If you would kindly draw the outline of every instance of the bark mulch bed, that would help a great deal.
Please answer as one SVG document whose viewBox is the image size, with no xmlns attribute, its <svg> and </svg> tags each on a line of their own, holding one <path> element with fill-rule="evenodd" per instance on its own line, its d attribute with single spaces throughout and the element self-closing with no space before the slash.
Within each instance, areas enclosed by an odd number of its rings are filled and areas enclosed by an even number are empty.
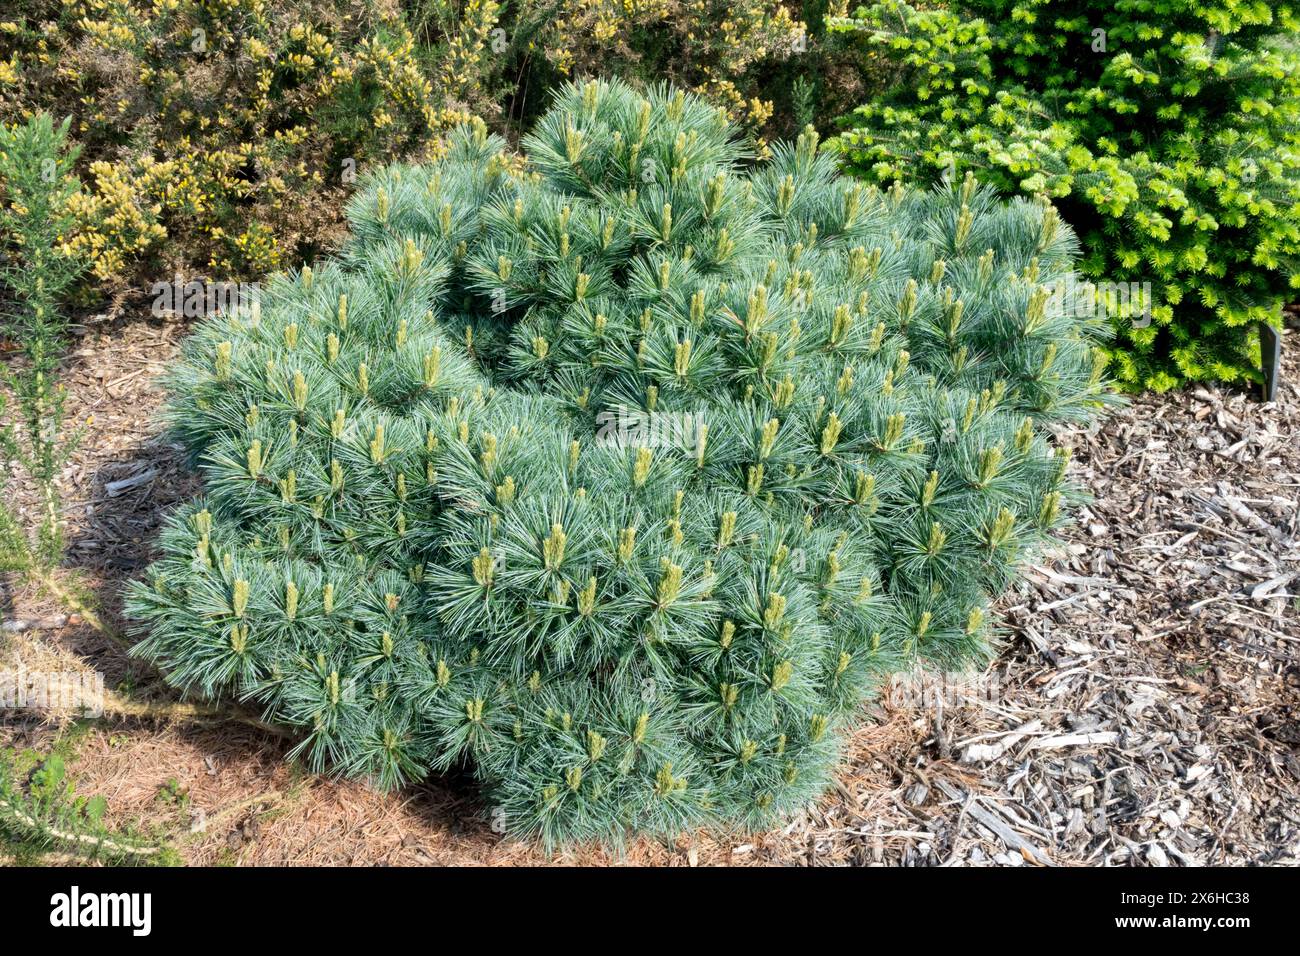
<svg viewBox="0 0 1300 956">
<path fill-rule="evenodd" d="M 672 844 L 641 841 L 617 855 L 589 848 L 552 857 L 492 833 L 470 781 L 450 777 L 384 797 L 359 784 L 312 777 L 283 762 L 287 742 L 243 723 L 104 718 L 70 727 L 11 712 L 0 717 L 0 744 L 45 747 L 60 733 L 76 734 L 70 771 L 82 792 L 106 796 L 111 820 L 158 828 L 190 863 L 411 865 L 629 862 L 651 864 L 1072 865 L 1295 864 L 1300 847 L 1300 518 L 1300 361 L 1290 356 L 1276 404 L 1206 387 L 1137 399 L 1090 432 L 1073 434 L 1076 478 L 1092 493 L 1060 553 L 1031 568 L 1023 586 L 1005 600 L 1005 649 L 985 673 L 946 680 L 901 680 L 872 711 L 875 718 L 854 737 L 835 791 L 780 830 L 762 834 L 687 835 Z M 180 323 L 129 317 L 82 333 L 66 370 L 70 413 L 83 429 L 81 445 L 62 482 L 70 521 L 68 559 L 117 624 L 122 583 L 143 571 L 162 515 L 198 490 L 176 447 L 159 435 L 160 375 L 173 360 L 186 327 Z M 139 697 L 167 699 L 155 675 L 85 623 L 27 592 L 6 593 L 0 667 L 93 668 Z"/>
</svg>

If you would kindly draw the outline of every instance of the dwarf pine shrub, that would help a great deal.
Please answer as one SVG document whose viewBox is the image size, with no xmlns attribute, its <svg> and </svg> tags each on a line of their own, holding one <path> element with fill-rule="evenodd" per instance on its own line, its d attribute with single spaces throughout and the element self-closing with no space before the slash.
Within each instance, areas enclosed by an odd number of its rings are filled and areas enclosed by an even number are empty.
<svg viewBox="0 0 1300 956">
<path fill-rule="evenodd" d="M 1076 240 L 1046 204 L 999 201 L 972 180 L 927 194 L 845 181 L 811 132 L 751 167 L 725 114 L 692 95 L 594 82 L 564 89 L 515 157 L 480 125 L 460 128 L 442 162 L 384 170 L 349 205 L 353 239 L 340 260 L 274 279 L 260 305 L 204 322 L 186 345 L 171 418 L 206 478 L 206 497 L 177 513 L 162 537 L 162 557 L 131 593 L 130 609 L 147 630 L 137 650 L 186 690 L 245 698 L 302 736 L 295 753 L 308 763 L 392 786 L 462 762 L 473 766 L 500 828 L 554 843 L 719 823 L 759 826 L 823 793 L 857 709 L 884 676 L 919 659 L 950 667 L 983 655 L 990 637 L 989 605 L 1062 521 L 1067 453 L 1048 441 L 1051 424 L 1090 416 L 1104 396 L 1095 328 L 1079 322 L 1050 289 L 1072 278 Z"/>
</svg>

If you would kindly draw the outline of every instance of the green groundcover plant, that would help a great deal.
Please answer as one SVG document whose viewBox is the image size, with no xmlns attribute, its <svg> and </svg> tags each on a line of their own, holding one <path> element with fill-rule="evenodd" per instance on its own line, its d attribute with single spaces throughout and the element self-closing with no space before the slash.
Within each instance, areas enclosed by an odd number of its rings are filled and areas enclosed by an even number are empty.
<svg viewBox="0 0 1300 956">
<path fill-rule="evenodd" d="M 177 513 L 162 536 L 163 556 L 131 591 L 130 609 L 146 631 L 137 650 L 190 692 L 247 699 L 302 737 L 295 753 L 308 764 L 394 786 L 455 765 L 472 765 L 499 828 L 554 844 L 711 824 L 759 826 L 823 793 L 858 709 L 885 676 L 920 659 L 953 667 L 986 654 L 991 603 L 1062 520 L 1068 453 L 1047 440 L 1051 424 L 1088 418 L 1105 398 L 1095 322 L 1081 321 L 1053 289 L 1073 278 L 1076 240 L 1047 204 L 1001 200 L 971 180 L 927 194 L 846 181 L 811 132 L 750 166 L 725 115 L 693 95 L 595 82 L 565 88 L 515 157 L 480 124 L 460 128 L 442 162 L 384 170 L 350 204 L 353 239 L 339 260 L 274 279 L 258 305 L 204 322 L 187 343 L 171 416 L 206 480 L 206 497 Z"/>
<path fill-rule="evenodd" d="M 132 829 L 121 831 L 108 828 L 103 822 L 108 805 L 103 797 L 78 795 L 65 770 L 63 755 L 56 752 L 42 757 L 30 751 L 21 752 L 8 748 L 0 750 L 0 859 L 20 865 L 35 865 L 57 853 L 65 863 L 72 857 L 118 865 L 173 865 L 177 859 L 175 850 L 156 839 Z"/>
<path fill-rule="evenodd" d="M 1006 193 L 1047 194 L 1081 236 L 1084 274 L 1125 294 L 1110 297 L 1118 329 L 1112 373 L 1124 387 L 1163 390 L 1190 379 L 1259 379 L 1259 323 L 1279 323 L 1281 306 L 1300 284 L 1300 61 L 1293 37 L 1300 28 L 1300 5 L 1252 0 L 960 0 L 938 4 L 887 1 L 858 7 L 852 16 L 832 21 L 832 30 L 854 35 L 907 71 L 892 93 L 844 118 L 847 130 L 839 139 L 855 171 L 888 181 L 898 175 L 968 169 Z"/>
</svg>

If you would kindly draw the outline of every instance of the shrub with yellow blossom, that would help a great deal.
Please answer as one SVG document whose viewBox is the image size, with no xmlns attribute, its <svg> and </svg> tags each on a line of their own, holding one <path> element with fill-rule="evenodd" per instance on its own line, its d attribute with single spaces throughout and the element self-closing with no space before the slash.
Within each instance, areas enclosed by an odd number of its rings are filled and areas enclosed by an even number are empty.
<svg viewBox="0 0 1300 956">
<path fill-rule="evenodd" d="M 256 0 L 17 0 L 0 27 L 0 120 L 17 120 L 39 110 L 73 117 L 72 136 L 82 149 L 84 190 L 72 204 L 79 226 L 76 242 L 100 281 L 123 284 L 175 269 L 200 269 L 230 277 L 261 274 L 299 253 L 327 245 L 338 223 L 338 209 L 355 179 L 368 165 L 435 152 L 438 133 L 465 118 L 464 110 L 441 94 L 427 74 L 416 39 L 396 12 L 387 15 L 366 5 L 317 0 L 289 5 Z"/>
<path fill-rule="evenodd" d="M 341 234 L 339 210 L 360 173 L 393 160 L 436 158 L 444 131 L 475 113 L 497 125 L 526 124 L 546 104 L 549 88 L 569 77 L 612 74 L 643 82 L 671 80 L 724 107 L 753 139 L 773 125 L 774 102 L 764 89 L 786 86 L 780 65 L 808 48 L 805 28 L 778 0 L 566 0 L 505 5 L 497 0 L 470 0 L 457 6 L 423 0 L 400 6 L 361 0 L 308 0 L 290 5 L 280 0 L 15 0 L 0 22 L 0 121 L 20 121 L 39 111 L 72 118 L 71 137 L 81 149 L 80 175 L 86 187 L 75 201 L 78 253 L 90 259 L 96 280 L 120 287 L 174 272 L 206 271 L 229 279 L 255 276 L 330 247 Z"/>
</svg>

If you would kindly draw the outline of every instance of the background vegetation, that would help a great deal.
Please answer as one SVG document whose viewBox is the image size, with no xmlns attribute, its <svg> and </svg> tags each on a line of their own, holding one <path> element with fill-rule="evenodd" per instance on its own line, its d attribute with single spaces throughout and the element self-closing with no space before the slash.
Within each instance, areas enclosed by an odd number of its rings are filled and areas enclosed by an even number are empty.
<svg viewBox="0 0 1300 956">
<path fill-rule="evenodd" d="M 1083 269 L 1094 280 L 1124 287 L 1149 283 L 1155 300 L 1118 315 L 1113 373 L 1125 387 L 1163 390 L 1193 379 L 1258 379 L 1260 323 L 1279 324 L 1282 306 L 1295 294 L 1300 247 L 1300 65 L 1293 46 L 1300 10 L 1294 3 L 1181 0 L 961 0 L 943 4 L 888 1 L 867 5 L 831 24 L 896 62 L 906 73 L 887 95 L 867 102 L 847 118 L 841 142 L 862 175 L 889 180 L 897 176 L 931 178 L 968 169 L 1008 194 L 1047 194 L 1079 233 L 1085 249 Z"/>
<path fill-rule="evenodd" d="M 775 107 L 763 91 L 775 65 L 807 45 L 803 25 L 776 0 L 547 0 L 518 2 L 417 0 L 403 5 L 370 0 L 16 0 L 0 23 L 0 121 L 21 122 L 37 111 L 72 117 L 72 138 L 79 145 L 85 190 L 75 199 L 72 244 L 88 256 L 95 279 L 116 288 L 179 271 L 201 270 L 226 280 L 256 276 L 309 258 L 333 242 L 350 187 L 365 169 L 399 158 L 426 159 L 439 151 L 439 134 L 474 112 L 505 131 L 529 124 L 557 81 L 594 70 L 676 82 L 703 91 L 757 134 L 771 122 Z"/>
<path fill-rule="evenodd" d="M 896 177 L 926 182 L 968 170 L 1005 193 L 1050 196 L 1083 240 L 1085 274 L 1102 283 L 1152 283 L 1152 298 L 1117 315 L 1112 373 L 1125 387 L 1166 389 L 1187 380 L 1259 378 L 1258 323 L 1275 322 L 1292 293 L 1300 233 L 1300 60 L 1292 35 L 1300 25 L 1294 3 L 1170 0 L 956 0 L 909 3 L 893 0 L 851 8 L 840 0 L 304 0 L 14 0 L 0 25 L 0 123 L 21 124 L 40 112 L 68 119 L 81 187 L 68 198 L 69 229 L 60 240 L 87 268 L 75 290 L 85 297 L 132 290 L 177 272 L 232 282 L 298 264 L 339 244 L 342 208 L 360 175 L 391 161 L 435 158 L 447 129 L 475 114 L 512 141 L 531 126 L 560 82 L 591 75 L 674 82 L 725 108 L 761 156 L 770 140 L 789 138 L 809 123 L 839 139 L 857 174 L 887 183 Z"/>
</svg>

